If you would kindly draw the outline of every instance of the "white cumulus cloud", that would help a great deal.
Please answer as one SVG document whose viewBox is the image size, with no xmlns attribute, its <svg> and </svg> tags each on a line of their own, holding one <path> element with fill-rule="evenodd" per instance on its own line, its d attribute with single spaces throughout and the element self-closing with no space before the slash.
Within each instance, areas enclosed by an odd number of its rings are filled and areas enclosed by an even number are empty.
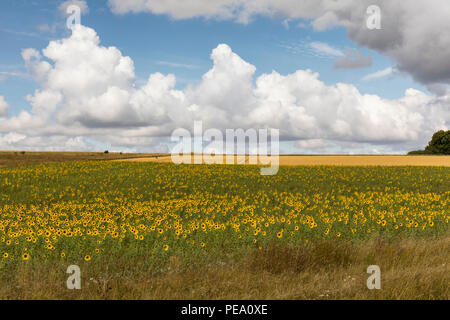
<svg viewBox="0 0 450 320">
<path fill-rule="evenodd" d="M 175 75 L 158 73 L 150 74 L 145 85 L 137 86 L 133 60 L 125 56 L 115 47 L 102 46 L 98 35 L 93 29 L 79 25 L 70 37 L 49 43 L 41 52 L 35 49 L 25 49 L 22 54 L 30 74 L 41 88 L 26 97 L 32 106 L 30 111 L 23 110 L 14 116 L 0 118 L 0 148 L 8 148 L 58 150 L 70 149 L 97 150 L 108 144 L 113 150 L 132 150 L 143 151 L 160 150 L 174 129 L 181 127 L 191 129 L 195 120 L 202 120 L 206 128 L 230 129 L 237 128 L 278 128 L 283 140 L 304 140 L 304 147 L 321 147 L 321 141 L 332 140 L 344 144 L 348 142 L 370 144 L 374 146 L 390 146 L 398 143 L 414 147 L 423 146 L 435 130 L 448 128 L 450 121 L 450 95 L 430 96 L 420 91 L 409 89 L 401 99 L 384 99 L 375 95 L 361 94 L 354 85 L 342 83 L 329 86 L 320 80 L 319 74 L 309 70 L 298 70 L 290 74 L 283 75 L 275 71 L 255 77 L 256 67 L 244 60 L 226 44 L 219 44 L 211 53 L 212 66 L 197 85 L 192 84 L 181 90 L 175 89 L 176 79 Z"/>
</svg>

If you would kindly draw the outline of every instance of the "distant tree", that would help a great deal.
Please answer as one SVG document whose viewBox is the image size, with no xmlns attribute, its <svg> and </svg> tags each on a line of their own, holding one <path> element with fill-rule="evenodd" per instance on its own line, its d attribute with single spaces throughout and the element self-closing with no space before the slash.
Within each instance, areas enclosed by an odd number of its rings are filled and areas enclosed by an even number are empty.
<svg viewBox="0 0 450 320">
<path fill-rule="evenodd" d="M 107 150 L 104 151 L 105 154 L 109 154 L 109 151 Z"/>
<path fill-rule="evenodd" d="M 423 150 L 414 150 L 416 151 L 412 151 L 407 154 L 410 155 L 429 155 L 434 154 L 429 151 Z"/>
<path fill-rule="evenodd" d="M 432 138 L 427 147 L 423 150 L 412 151 L 407 154 L 411 155 L 425 155 L 429 154 L 442 155 L 450 155 L 450 130 L 445 131 L 441 130 L 434 134 Z"/>
<path fill-rule="evenodd" d="M 450 155 L 450 130 L 444 131 L 445 130 L 440 130 L 433 135 L 432 139 L 429 143 L 425 150 L 430 152 L 434 154 L 441 154 Z"/>
</svg>

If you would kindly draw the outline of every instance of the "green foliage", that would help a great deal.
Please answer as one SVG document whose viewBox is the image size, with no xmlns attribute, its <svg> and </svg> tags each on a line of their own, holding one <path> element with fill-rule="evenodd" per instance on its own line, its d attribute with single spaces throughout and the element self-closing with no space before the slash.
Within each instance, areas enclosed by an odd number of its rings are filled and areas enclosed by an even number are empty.
<svg viewBox="0 0 450 320">
<path fill-rule="evenodd" d="M 429 143 L 425 150 L 430 152 L 434 154 L 441 154 L 450 155 L 450 130 L 444 131 L 445 130 L 440 130 L 433 135 L 432 139 Z"/>
<path fill-rule="evenodd" d="M 450 130 L 445 131 L 441 130 L 434 134 L 432 138 L 427 147 L 423 150 L 412 151 L 407 154 L 409 155 L 450 155 Z"/>
<path fill-rule="evenodd" d="M 425 150 L 415 150 L 417 151 L 412 151 L 407 154 L 409 155 L 429 155 L 433 154 L 432 152 Z"/>
</svg>

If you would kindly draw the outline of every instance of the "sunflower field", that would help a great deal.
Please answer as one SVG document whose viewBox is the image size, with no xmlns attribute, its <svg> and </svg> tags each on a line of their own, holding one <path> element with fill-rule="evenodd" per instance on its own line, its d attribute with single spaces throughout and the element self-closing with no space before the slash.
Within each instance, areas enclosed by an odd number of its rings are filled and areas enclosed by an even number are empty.
<svg viewBox="0 0 450 320">
<path fill-rule="evenodd" d="M 389 238 L 414 237 L 435 237 L 449 233 L 450 167 L 347 167 L 315 166 L 281 167 L 277 176 L 261 176 L 258 168 L 250 166 L 195 166 L 152 163 L 106 162 L 107 161 L 46 164 L 0 169 L 0 266 L 33 261 L 60 260 L 72 263 L 99 261 L 105 256 L 117 255 L 130 257 L 144 254 L 161 261 L 179 253 L 192 257 L 209 255 L 214 252 L 260 249 L 274 243 L 290 246 L 318 239 L 361 241 L 378 236 Z"/>
</svg>

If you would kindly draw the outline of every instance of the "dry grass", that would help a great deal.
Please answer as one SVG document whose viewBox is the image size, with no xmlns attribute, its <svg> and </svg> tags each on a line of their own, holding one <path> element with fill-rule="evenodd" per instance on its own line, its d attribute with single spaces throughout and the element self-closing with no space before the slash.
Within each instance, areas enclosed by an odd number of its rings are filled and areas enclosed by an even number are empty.
<svg viewBox="0 0 450 320">
<path fill-rule="evenodd" d="M 261 250 L 256 249 L 241 257 L 230 256 L 214 261 L 203 261 L 193 265 L 185 265 L 182 257 L 173 257 L 159 270 L 148 269 L 147 257 L 143 256 L 135 257 L 134 260 L 108 261 L 95 265 L 87 264 L 80 266 L 82 271 L 82 289 L 73 291 L 65 288 L 66 276 L 65 265 L 39 264 L 21 264 L 14 273 L 0 275 L 0 298 L 5 299 L 442 299 L 446 300 L 450 298 L 449 284 L 450 237 L 438 239 L 407 239 L 390 242 L 379 239 L 357 244 L 342 242 L 319 242 L 307 244 L 301 248 L 271 247 Z M 367 290 L 366 281 L 369 276 L 366 272 L 367 267 L 373 264 L 379 265 L 382 273 L 382 290 Z"/>
<path fill-rule="evenodd" d="M 281 166 L 322 165 L 351 166 L 450 166 L 450 156 L 406 156 L 384 155 L 380 156 L 364 155 L 336 155 L 314 156 L 292 155 L 280 155 L 279 160 Z M 125 161 L 150 162 L 171 162 L 172 160 L 170 155 L 162 155 L 157 158 L 153 157 L 149 158 L 145 157 L 141 157 L 127 160 Z M 249 156 L 245 156 L 245 159 L 239 159 L 235 156 L 234 164 L 250 164 Z M 226 163 L 224 159 L 222 163 Z"/>
</svg>

